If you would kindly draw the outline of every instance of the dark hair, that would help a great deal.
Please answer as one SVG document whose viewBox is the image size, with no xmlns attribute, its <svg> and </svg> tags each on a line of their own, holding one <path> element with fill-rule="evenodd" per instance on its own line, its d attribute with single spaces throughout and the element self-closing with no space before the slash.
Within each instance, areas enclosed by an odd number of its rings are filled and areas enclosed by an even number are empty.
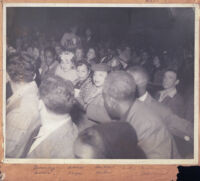
<svg viewBox="0 0 200 181">
<path fill-rule="evenodd" d="M 53 55 L 54 57 L 56 54 L 55 48 L 51 47 L 47 47 L 44 49 L 44 53 L 49 52 L 51 52 Z"/>
<path fill-rule="evenodd" d="M 74 90 L 73 85 L 71 81 L 65 80 L 57 76 L 53 76 L 53 75 L 49 77 L 46 77 L 42 82 L 39 89 L 40 94 L 40 98 L 41 98 L 48 109 L 53 112 L 59 114 L 65 114 L 70 112 L 73 106 L 74 102 Z"/>
<path fill-rule="evenodd" d="M 131 75 L 128 73 L 124 71 L 116 71 L 109 73 L 104 83 L 103 92 L 104 93 L 112 97 L 117 100 L 131 100 L 135 98 L 136 86 L 135 82 Z"/>
<path fill-rule="evenodd" d="M 91 69 L 91 65 L 85 61 L 78 61 L 76 64 L 76 68 L 78 68 L 80 66 L 85 65 L 89 71 Z"/>
<path fill-rule="evenodd" d="M 86 55 L 90 49 L 93 49 L 95 53 L 95 56 L 98 57 L 98 51 L 96 47 L 90 46 L 88 47 L 86 53 L 87 51 Z"/>
<path fill-rule="evenodd" d="M 123 122 L 109 122 L 111 123 L 106 123 L 98 125 L 88 128 L 79 134 L 79 138 L 82 143 L 92 146 L 95 151 L 99 154 L 101 158 L 118 159 L 129 159 L 133 158 L 137 159 L 141 158 L 145 158 L 145 154 L 144 153 L 137 145 L 138 142 L 136 133 L 134 129 L 129 123 Z"/>
<path fill-rule="evenodd" d="M 165 72 L 164 73 L 168 72 L 172 72 L 176 74 L 177 80 L 180 80 L 180 76 L 178 70 L 174 68 L 169 68 L 165 69 Z"/>
<path fill-rule="evenodd" d="M 92 147 L 95 152 L 95 156 L 93 157 L 98 158 L 106 158 L 105 150 L 103 141 L 99 134 L 98 133 L 95 129 L 92 128 L 94 127 L 90 127 L 86 129 L 79 133 L 79 135 L 77 139 L 78 140 L 82 143 L 86 145 L 88 145 Z"/>
<path fill-rule="evenodd" d="M 7 57 L 7 71 L 12 81 L 17 82 L 30 82 L 34 80 L 35 72 L 35 65 L 33 64 L 34 60 L 33 61 L 32 57 L 27 54 L 19 53 L 14 53 L 16 54 L 11 54 L 11 55 Z"/>
<path fill-rule="evenodd" d="M 78 50 L 78 49 L 83 51 L 84 54 L 85 52 L 85 50 L 83 46 L 79 45 L 78 45 L 75 50 L 75 51 Z"/>
</svg>

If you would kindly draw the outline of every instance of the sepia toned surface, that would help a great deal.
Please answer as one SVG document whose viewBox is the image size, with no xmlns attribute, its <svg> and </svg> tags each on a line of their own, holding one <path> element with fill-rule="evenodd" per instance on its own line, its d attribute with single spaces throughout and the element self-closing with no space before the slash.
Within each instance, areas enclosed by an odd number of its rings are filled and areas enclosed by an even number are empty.
<svg viewBox="0 0 200 181">
<path fill-rule="evenodd" d="M 40 180 L 50 180 L 69 181 L 90 180 L 95 180 L 99 181 L 110 180 L 157 180 L 161 181 L 168 180 L 176 180 L 176 176 L 178 171 L 177 168 L 178 165 L 135 165 L 107 165 L 109 164 L 104 165 L 100 164 L 96 165 L 89 165 L 67 164 L 41 164 L 43 165 L 35 164 L 6 164 L 1 162 L 0 168 L 1 172 L 5 174 L 5 180 Z M 166 1 L 156 1 L 152 0 L 140 1 L 132 1 L 128 0 L 124 1 L 116 1 L 109 1 L 109 3 L 172 3 L 197 3 L 197 1 L 188 0 L 182 1 L 174 0 Z M 3 94 L 2 91 L 3 69 L 2 62 L 1 60 L 0 67 L 1 67 L 0 80 L 1 89 L 0 93 L 2 98 Z M 64 3 L 73 3 L 77 2 L 82 3 L 92 3 L 92 1 L 77 1 L 58 1 Z M 31 1 L 26 1 L 18 0 L 14 1 L 8 0 L 10 1 L 4 1 L 1 3 L 14 3 L 18 2 L 25 3 Z M 44 1 L 36 0 L 30 2 L 37 3 L 46 3 L 58 2 L 56 1 Z M 3 120 L 1 122 L 1 132 L 0 130 L 1 135 L 0 140 L 2 146 L 3 144 L 3 134 L 2 130 Z M 1 21 L 1 36 L 2 34 L 2 24 L 3 12 L 2 5 L 0 9 Z M 0 37 L 1 43 L 1 50 L 0 48 L 1 59 L 3 61 L 2 54 L 2 36 Z M 0 149 L 0 153 L 1 161 L 3 160 L 3 149 Z M 107 2 L 102 0 L 100 1 L 95 1 L 95 3 L 105 3 Z M 2 111 L 3 101 L 1 101 L 1 120 L 2 120 Z"/>
</svg>

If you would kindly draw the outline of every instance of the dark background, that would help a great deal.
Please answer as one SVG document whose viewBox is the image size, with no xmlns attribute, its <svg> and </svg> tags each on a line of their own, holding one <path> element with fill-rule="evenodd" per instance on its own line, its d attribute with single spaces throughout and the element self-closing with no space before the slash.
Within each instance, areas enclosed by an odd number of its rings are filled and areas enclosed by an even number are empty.
<svg viewBox="0 0 200 181">
<path fill-rule="evenodd" d="M 115 39 L 126 40 L 130 40 L 134 43 L 135 42 L 139 45 L 146 46 L 150 46 L 166 48 L 172 48 L 194 44 L 194 12 L 192 8 L 89 8 L 83 7 L 79 8 L 75 7 L 58 7 L 54 8 L 50 7 L 7 7 L 7 37 L 17 37 L 22 29 L 26 28 L 33 31 L 39 29 L 48 34 L 52 34 L 56 31 L 60 34 L 64 33 L 67 27 L 74 25 L 80 26 L 78 27 L 81 34 L 86 27 L 92 28 L 99 40 Z"/>
</svg>

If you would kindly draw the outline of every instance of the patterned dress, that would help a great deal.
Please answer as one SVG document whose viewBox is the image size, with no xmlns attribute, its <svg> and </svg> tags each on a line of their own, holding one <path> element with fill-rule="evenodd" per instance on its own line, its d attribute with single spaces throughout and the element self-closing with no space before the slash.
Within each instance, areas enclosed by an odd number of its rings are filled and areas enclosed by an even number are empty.
<svg viewBox="0 0 200 181">
<path fill-rule="evenodd" d="M 84 81 L 82 81 L 77 83 L 75 88 L 78 89 L 80 90 L 78 91 L 80 91 L 78 96 L 77 99 L 81 105 L 85 108 L 94 96 L 96 96 L 97 88 L 93 85 L 91 77 L 89 77 Z"/>
</svg>

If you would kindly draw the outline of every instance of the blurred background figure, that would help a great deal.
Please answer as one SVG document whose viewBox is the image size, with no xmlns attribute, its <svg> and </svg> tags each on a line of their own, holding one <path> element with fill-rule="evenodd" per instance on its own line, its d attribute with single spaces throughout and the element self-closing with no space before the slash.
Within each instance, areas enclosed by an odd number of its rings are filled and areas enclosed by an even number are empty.
<svg viewBox="0 0 200 181">
<path fill-rule="evenodd" d="M 86 56 L 86 61 L 91 65 L 99 63 L 98 62 L 97 55 L 95 49 L 91 47 L 91 48 L 88 49 Z"/>
<path fill-rule="evenodd" d="M 78 27 L 77 26 L 73 26 L 68 29 L 70 30 L 67 30 L 64 34 L 61 39 L 61 44 L 64 49 L 68 51 L 72 51 L 76 49 L 81 43 L 80 37 L 77 34 Z"/>
<path fill-rule="evenodd" d="M 54 71 L 57 66 L 59 62 L 56 59 L 56 53 L 55 49 L 51 47 L 48 47 L 44 49 L 44 58 L 42 62 L 40 70 L 41 78 L 42 80 L 44 76 L 45 78 L 45 74 L 46 75 L 51 72 Z"/>
<path fill-rule="evenodd" d="M 77 49 L 76 47 L 74 58 L 74 63 L 76 64 L 80 61 L 86 61 L 85 58 L 85 53 L 83 48 L 82 47 L 78 47 Z"/>
</svg>

